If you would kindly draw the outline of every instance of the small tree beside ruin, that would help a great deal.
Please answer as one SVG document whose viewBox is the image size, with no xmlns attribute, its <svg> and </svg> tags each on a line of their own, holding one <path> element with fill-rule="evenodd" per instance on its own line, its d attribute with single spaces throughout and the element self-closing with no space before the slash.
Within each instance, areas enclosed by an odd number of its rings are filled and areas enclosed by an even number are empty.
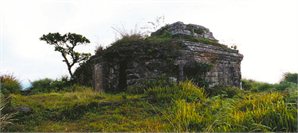
<svg viewBox="0 0 298 133">
<path fill-rule="evenodd" d="M 91 55 L 90 53 L 82 53 L 75 51 L 75 49 L 74 48 L 79 45 L 90 43 L 90 41 L 85 37 L 79 34 L 73 33 L 69 33 L 62 35 L 61 34 L 57 32 L 58 33 L 48 33 L 47 35 L 43 35 L 40 39 L 40 40 L 45 41 L 50 45 L 54 45 L 56 51 L 60 52 L 63 58 L 63 62 L 65 62 L 67 66 L 71 79 L 73 79 L 73 75 L 72 68 L 74 65 L 82 62 L 88 60 Z"/>
</svg>

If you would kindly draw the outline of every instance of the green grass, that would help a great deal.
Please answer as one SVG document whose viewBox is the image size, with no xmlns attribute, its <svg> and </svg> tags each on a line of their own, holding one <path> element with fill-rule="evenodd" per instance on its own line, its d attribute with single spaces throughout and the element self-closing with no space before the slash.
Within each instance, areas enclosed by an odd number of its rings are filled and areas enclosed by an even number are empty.
<svg viewBox="0 0 298 133">
<path fill-rule="evenodd" d="M 149 103 L 144 100 L 142 95 L 129 95 L 124 93 L 118 94 L 113 94 L 97 93 L 89 89 L 74 92 L 52 93 L 46 93 L 27 96 L 17 95 L 12 95 L 12 99 L 11 103 L 13 107 L 28 107 L 32 108 L 32 113 L 19 113 L 17 117 L 18 121 L 15 122 L 13 126 L 7 128 L 8 131 L 133 131 L 158 131 L 162 128 L 163 124 L 159 116 L 154 112 Z"/>
<path fill-rule="evenodd" d="M 147 94 L 149 99 L 156 104 L 169 104 L 175 102 L 175 100 L 177 100 L 182 99 L 190 102 L 197 101 L 204 101 L 206 100 L 206 96 L 203 89 L 196 86 L 189 81 L 186 81 L 170 87 L 154 87 L 148 90 L 146 93 Z"/>
<path fill-rule="evenodd" d="M 275 92 L 273 93 L 264 93 L 249 94 L 241 98 L 234 99 L 217 97 L 208 98 L 206 102 L 187 102 L 184 100 L 176 100 L 174 106 L 164 116 L 169 117 L 169 123 L 174 124 L 169 131 L 193 131 L 216 132 L 250 132 L 257 131 L 261 132 L 274 131 L 284 131 L 282 132 L 297 131 L 297 109 L 289 106 L 284 102 L 282 93 Z"/>
<path fill-rule="evenodd" d="M 89 88 L 81 89 L 77 89 L 73 92 L 49 93 L 44 93 L 26 96 L 15 94 L 11 95 L 11 108 L 24 107 L 30 107 L 33 111 L 25 113 L 19 112 L 15 118 L 14 124 L 7 127 L 3 131 L 103 131 L 146 131 L 150 132 L 167 131 L 194 131 L 211 132 L 260 131 L 264 132 L 269 131 L 281 131 L 285 132 L 292 131 L 297 131 L 297 106 L 295 106 L 297 97 L 297 89 L 288 89 L 285 91 L 266 91 L 262 92 L 240 91 L 232 91 L 235 89 L 224 89 L 220 91 L 233 92 L 231 96 L 226 96 L 225 93 L 218 93 L 208 97 L 204 89 L 198 87 L 188 81 L 171 86 L 161 87 L 163 86 L 149 88 L 144 94 L 133 94 L 124 92 L 115 94 L 101 93 L 97 93 Z"/>
</svg>

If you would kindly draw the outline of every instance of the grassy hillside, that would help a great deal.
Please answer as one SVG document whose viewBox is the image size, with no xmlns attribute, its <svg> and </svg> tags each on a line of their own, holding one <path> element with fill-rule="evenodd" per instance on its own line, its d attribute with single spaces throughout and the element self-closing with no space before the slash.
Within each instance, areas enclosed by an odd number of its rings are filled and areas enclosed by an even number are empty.
<svg viewBox="0 0 298 133">
<path fill-rule="evenodd" d="M 297 131 L 297 88 L 280 91 L 252 92 L 239 90 L 234 93 L 233 89 L 224 89 L 216 94 L 209 95 L 202 89 L 197 87 L 190 82 L 182 83 L 167 87 L 154 87 L 148 90 L 143 94 L 139 94 L 119 93 L 115 94 L 97 93 L 88 88 L 71 92 L 53 93 L 44 93 L 26 96 L 17 94 L 11 95 L 11 107 L 20 110 L 20 108 L 29 107 L 30 111 L 19 111 L 15 119 L 14 124 L 7 127 L 4 131 L 212 131 Z"/>
<path fill-rule="evenodd" d="M 158 114 L 156 114 L 150 106 L 144 99 L 142 95 L 114 94 L 100 94 L 89 89 L 81 91 L 60 93 L 51 93 L 39 94 L 28 96 L 12 95 L 12 105 L 15 107 L 32 107 L 32 112 L 18 114 L 16 123 L 7 130 L 11 131 L 133 131 L 143 131 L 152 130 L 156 131 L 160 130 L 163 125 Z"/>
</svg>

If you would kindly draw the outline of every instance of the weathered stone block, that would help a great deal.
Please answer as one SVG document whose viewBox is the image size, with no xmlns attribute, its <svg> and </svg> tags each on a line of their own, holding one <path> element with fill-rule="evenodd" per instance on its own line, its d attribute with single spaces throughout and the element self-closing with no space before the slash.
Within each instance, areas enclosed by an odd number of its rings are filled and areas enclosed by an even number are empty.
<svg viewBox="0 0 298 133">
<path fill-rule="evenodd" d="M 104 90 L 103 85 L 103 77 L 104 79 L 102 64 L 95 64 L 94 67 L 94 72 L 93 76 L 94 82 L 93 82 L 95 90 L 99 92 L 102 92 Z"/>
</svg>

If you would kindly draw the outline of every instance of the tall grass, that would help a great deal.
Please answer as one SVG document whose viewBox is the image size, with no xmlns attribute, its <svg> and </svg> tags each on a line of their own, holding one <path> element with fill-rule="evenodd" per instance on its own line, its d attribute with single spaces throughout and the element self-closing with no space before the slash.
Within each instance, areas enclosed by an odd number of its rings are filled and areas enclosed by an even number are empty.
<svg viewBox="0 0 298 133">
<path fill-rule="evenodd" d="M 297 131 L 297 95 L 297 91 L 293 88 L 284 92 L 280 91 L 272 91 L 256 92 L 242 91 L 238 92 L 235 88 L 225 88 L 221 90 L 216 94 L 207 96 L 203 88 L 198 87 L 189 81 L 185 81 L 171 86 L 160 86 L 149 88 L 144 94 L 136 95 L 123 92 L 119 94 L 96 93 L 90 88 L 81 88 L 79 87 L 72 92 L 50 93 L 43 93 L 26 96 L 16 94 L 12 95 L 12 103 L 13 107 L 30 107 L 33 111 L 29 114 L 22 114 L 17 117 L 19 120 L 15 127 L 11 126 L 7 131 L 107 131 L 163 131 L 190 132 L 194 131 L 209 132 L 293 132 Z"/>
<path fill-rule="evenodd" d="M 294 107 L 286 104 L 284 99 L 284 95 L 278 92 L 273 92 L 271 93 L 250 94 L 246 97 L 236 104 L 233 112 L 231 112 L 235 115 L 231 118 L 240 117 L 236 115 L 242 115 L 242 118 L 246 118 L 239 121 L 232 121 L 232 123 L 240 123 L 247 128 L 247 131 L 297 131 L 297 109 Z"/>
<path fill-rule="evenodd" d="M 13 95 L 12 96 L 12 104 L 14 104 L 14 106 L 27 106 L 33 108 L 33 110 L 37 111 L 45 109 L 55 109 L 63 107 L 71 107 L 75 105 L 85 104 L 86 103 L 91 103 L 89 102 L 100 100 L 103 94 L 97 93 L 91 88 L 86 87 L 81 87 L 81 89 L 74 92 L 67 92 L 59 93 L 55 92 L 47 93 L 42 93 L 29 96 L 23 96 L 19 94 Z"/>
<path fill-rule="evenodd" d="M 4 112 L 5 108 L 6 108 L 9 101 L 9 97 L 7 97 L 5 98 L 1 93 L 0 96 L 0 131 L 1 131 L 7 127 L 9 125 L 13 124 L 14 119 L 15 121 L 14 117 L 16 113 L 10 112 Z"/>
<path fill-rule="evenodd" d="M 146 93 L 151 101 L 161 103 L 174 103 L 175 101 L 176 100 L 183 99 L 189 102 L 190 101 L 203 101 L 207 98 L 206 97 L 204 90 L 191 83 L 191 81 L 186 81 L 170 87 L 155 87 L 148 89 Z"/>
<path fill-rule="evenodd" d="M 268 131 L 282 131 L 286 132 L 293 131 L 297 131 L 297 108 L 286 103 L 285 98 L 286 94 L 279 92 L 269 92 L 251 93 L 247 93 L 243 96 L 235 98 L 227 98 L 219 96 L 215 96 L 207 98 L 203 95 L 202 91 L 199 93 L 192 93 L 189 88 L 195 88 L 198 90 L 191 82 L 183 82 L 167 91 L 168 88 L 153 88 L 149 94 L 155 93 L 157 99 L 171 99 L 170 97 L 166 97 L 166 93 L 172 96 L 173 106 L 170 106 L 166 113 L 163 112 L 163 117 L 166 117 L 168 122 L 172 124 L 170 131 L 195 131 L 218 132 L 223 132 L 221 131 L 230 132 L 241 131 L 245 132 L 254 131 L 252 132 L 259 131 L 263 132 Z M 203 100 L 187 100 L 188 98 L 194 96 Z M 180 90 L 184 92 L 179 92 Z"/>
<path fill-rule="evenodd" d="M 173 112 L 170 117 L 172 122 L 174 126 L 174 130 L 177 131 L 195 131 L 197 130 L 193 129 L 193 126 L 198 123 L 201 123 L 203 119 L 203 116 L 200 116 L 197 110 L 197 106 L 201 106 L 199 105 L 201 104 L 192 102 L 193 103 L 188 103 L 184 100 L 177 100 L 176 102 L 175 100 L 175 105 L 172 110 Z"/>
</svg>

